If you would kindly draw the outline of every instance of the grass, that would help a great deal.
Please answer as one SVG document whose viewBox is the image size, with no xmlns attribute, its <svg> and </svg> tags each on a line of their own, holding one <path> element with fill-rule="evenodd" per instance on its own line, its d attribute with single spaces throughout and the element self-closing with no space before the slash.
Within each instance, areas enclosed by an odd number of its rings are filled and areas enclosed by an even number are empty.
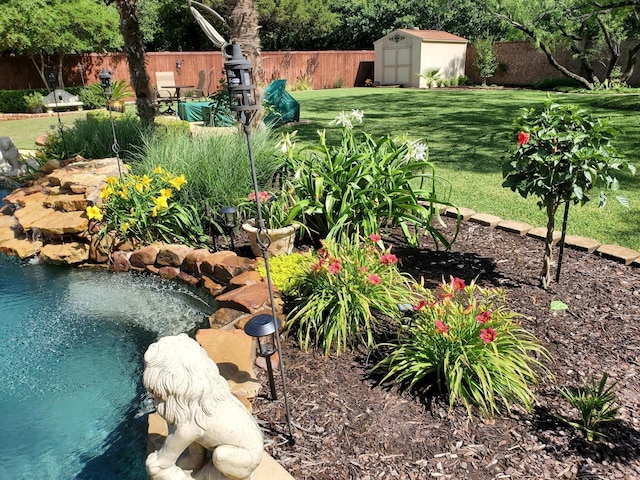
<svg viewBox="0 0 640 480">
<path fill-rule="evenodd" d="M 452 185 L 452 202 L 461 206 L 538 226 L 546 226 L 546 217 L 537 207 L 534 198 L 524 199 L 502 186 L 501 163 L 515 145 L 515 139 L 511 137 L 512 123 L 522 108 L 542 105 L 549 96 L 560 103 L 575 103 L 601 117 L 609 119 L 621 132 L 613 143 L 629 161 L 640 167 L 637 154 L 640 150 L 640 120 L 634 111 L 611 109 L 601 95 L 557 94 L 528 90 L 478 89 L 429 90 L 362 88 L 297 92 L 292 94 L 301 103 L 302 119 L 312 119 L 311 123 L 286 127 L 297 131 L 302 144 L 317 142 L 317 130 L 326 128 L 328 141 L 338 141 L 340 132 L 339 127 L 327 127 L 328 123 L 342 110 L 360 109 L 365 111 L 365 122 L 361 128 L 375 135 L 408 133 L 411 138 L 426 140 L 429 145 L 430 160 L 435 163 L 437 173 Z M 622 190 L 609 196 L 608 206 L 602 210 L 597 207 L 597 191 L 592 192 L 593 201 L 582 207 L 571 207 L 567 233 L 594 238 L 603 243 L 612 243 L 640 250 L 640 182 L 626 171 L 618 175 Z M 630 199 L 631 209 L 624 209 L 614 198 L 618 193 Z M 629 95 L 630 103 L 637 103 L 638 95 Z"/>
<path fill-rule="evenodd" d="M 501 186 L 502 181 L 500 165 L 514 145 L 514 139 L 510 137 L 512 123 L 522 108 L 542 105 L 548 96 L 561 103 L 576 103 L 597 115 L 608 119 L 622 131 L 614 143 L 618 150 L 639 167 L 638 154 L 640 150 L 640 119 L 636 112 L 640 107 L 640 95 L 549 93 L 529 90 L 483 89 L 436 89 L 424 90 L 381 88 L 355 88 L 293 92 L 294 97 L 300 102 L 303 119 L 311 119 L 310 123 L 286 127 L 286 130 L 298 130 L 302 143 L 316 142 L 318 129 L 327 128 L 328 141 L 337 141 L 340 137 L 340 127 L 326 127 L 341 110 L 362 109 L 365 113 L 365 124 L 361 127 L 376 135 L 408 133 L 411 138 L 427 140 L 430 150 L 430 160 L 436 164 L 438 174 L 452 185 L 452 200 L 455 204 L 508 219 L 523 221 L 536 226 L 546 226 L 546 217 L 537 207 L 533 198 L 525 199 Z M 626 171 L 619 175 L 621 194 L 629 199 L 632 208 L 628 210 L 619 205 L 612 194 L 606 208 L 599 210 L 594 200 L 583 207 L 572 207 L 569 219 L 568 233 L 594 238 L 603 243 L 613 243 L 640 251 L 640 182 Z M 36 137 L 57 124 L 57 116 L 0 122 L 0 136 L 9 135 L 19 148 L 34 148 Z M 80 112 L 60 115 L 64 125 L 71 125 L 75 117 L 85 115 Z"/>
<path fill-rule="evenodd" d="M 36 148 L 35 139 L 44 133 L 57 131 L 58 127 L 58 117 L 55 113 L 45 117 L 30 117 L 18 120 L 10 120 L 0 121 L 0 136 L 9 136 L 17 147 L 24 150 L 32 150 Z M 65 127 L 71 127 L 77 118 L 84 118 L 87 112 L 66 112 L 60 114 L 60 119 Z"/>
</svg>

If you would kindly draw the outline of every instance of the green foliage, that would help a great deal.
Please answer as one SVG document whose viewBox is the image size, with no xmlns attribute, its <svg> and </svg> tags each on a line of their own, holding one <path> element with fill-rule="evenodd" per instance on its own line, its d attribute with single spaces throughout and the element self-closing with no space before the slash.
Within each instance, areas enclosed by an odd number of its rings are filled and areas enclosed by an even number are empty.
<svg viewBox="0 0 640 480">
<path fill-rule="evenodd" d="M 176 176 L 158 166 L 150 175 L 123 175 L 121 179 L 109 177 L 102 189 L 100 196 L 104 201 L 101 207 L 91 206 L 87 208 L 87 214 L 90 220 L 97 220 L 101 226 L 100 235 L 104 236 L 114 231 L 118 240 L 134 240 L 143 244 L 151 244 L 155 242 L 177 243 L 194 246 L 202 246 L 208 244 L 208 240 L 203 231 L 195 208 L 179 200 L 176 196 L 186 182 L 184 175 Z"/>
<path fill-rule="evenodd" d="M 425 88 L 435 88 L 441 85 L 443 80 L 442 79 L 438 69 L 434 69 L 418 75 L 425 80 Z"/>
<path fill-rule="evenodd" d="M 292 91 L 306 91 L 313 90 L 313 78 L 308 75 L 304 75 L 296 77 L 295 81 L 291 84 L 290 89 Z"/>
<path fill-rule="evenodd" d="M 213 212 L 226 205 L 238 205 L 240 198 L 252 189 L 251 173 L 245 136 L 239 131 L 213 135 L 199 135 L 192 138 L 187 134 L 167 130 L 166 134 L 146 136 L 144 143 L 144 154 L 138 155 L 132 167 L 135 173 L 141 174 L 153 172 L 157 165 L 169 171 L 179 171 L 184 173 L 189 183 L 179 192 L 185 204 L 194 205 L 198 210 L 200 218 L 204 218 L 207 204 Z M 270 129 L 259 129 L 251 137 L 259 184 L 261 188 L 270 188 L 275 172 L 280 168 L 282 162 L 275 156 Z"/>
<path fill-rule="evenodd" d="M 550 357 L 545 348 L 515 320 L 516 314 L 506 309 L 504 292 L 499 289 L 478 287 L 474 282 L 467 286 L 463 280 L 452 277 L 449 283 L 442 283 L 436 292 L 424 291 L 424 297 L 414 307 L 415 313 L 410 323 L 403 328 L 395 341 L 384 345 L 385 357 L 373 368 L 387 373 L 383 380 L 391 379 L 407 388 L 418 387 L 434 381 L 440 389 L 448 392 L 450 407 L 458 400 L 462 401 L 471 417 L 473 405 L 477 406 L 483 415 L 492 415 L 500 411 L 500 403 L 509 411 L 512 404 L 517 403 L 530 411 L 535 400 L 531 387 L 538 383 L 538 370 L 547 375 L 549 370 L 534 356 Z"/>
<path fill-rule="evenodd" d="M 314 254 L 311 261 L 304 264 L 304 272 L 297 277 L 292 289 L 299 292 L 295 307 L 288 317 L 286 328 L 296 330 L 301 348 L 306 349 L 313 343 L 327 355 L 334 349 L 336 353 L 362 345 L 367 348 L 375 347 L 377 333 L 389 328 L 388 322 L 395 322 L 399 315 L 397 304 L 406 302 L 411 283 L 397 268 L 397 258 L 382 243 L 376 235 L 364 241 L 355 235 L 351 240 L 344 237 L 340 243 L 332 240 L 323 241 L 323 248 Z"/>
<path fill-rule="evenodd" d="M 111 86 L 111 94 L 109 99 L 113 101 L 121 101 L 134 95 L 133 92 L 127 82 L 123 80 L 113 80 Z M 96 98 L 103 97 L 102 106 L 107 102 L 100 83 L 96 82 L 88 86 L 87 89 L 91 91 L 92 95 Z"/>
<path fill-rule="evenodd" d="M 494 49 L 494 40 L 492 36 L 488 35 L 477 38 L 473 45 L 476 51 L 475 65 L 482 80 L 482 84 L 486 86 L 486 80 L 494 75 L 498 67 L 498 63 Z"/>
<path fill-rule="evenodd" d="M 0 20 L 0 51 L 32 57 L 45 85 L 44 58 L 48 55 L 55 55 L 58 61 L 58 80 L 62 81 L 62 60 L 64 55 L 87 52 L 102 52 L 120 47 L 123 43 L 119 31 L 119 17 L 115 7 L 91 0 L 73 0 L 52 2 L 43 0 L 6 0 L 3 5 L 3 14 Z"/>
<path fill-rule="evenodd" d="M 615 383 L 607 386 L 608 373 L 605 372 L 598 382 L 592 376 L 589 382 L 586 382 L 582 388 L 560 388 L 560 392 L 565 399 L 579 412 L 581 416 L 580 420 L 576 421 L 560 415 L 558 417 L 571 426 L 579 429 L 583 431 L 589 441 L 606 438 L 607 436 L 597 430 L 601 424 L 615 420 L 619 409 L 616 403 Z"/>
<path fill-rule="evenodd" d="M 23 113 L 27 110 L 27 106 L 25 97 L 31 94 L 38 94 L 45 95 L 48 93 L 46 89 L 15 90 L 0 90 L 0 112 L 5 113 Z"/>
<path fill-rule="evenodd" d="M 299 287 L 302 283 L 305 272 L 309 270 L 313 257 L 308 253 L 296 253 L 284 255 L 271 256 L 269 259 L 270 273 L 273 283 L 281 294 L 288 296 L 292 296 L 299 295 Z M 259 257 L 257 261 L 256 269 L 260 275 L 264 278 L 266 277 L 266 270 L 263 258 Z"/>
<path fill-rule="evenodd" d="M 78 94 L 79 100 L 83 102 L 85 108 L 90 110 L 105 107 L 106 103 L 106 99 L 103 94 L 99 84 L 92 84 L 87 87 L 82 89 Z M 95 89 L 94 85 L 99 86 Z"/>
<path fill-rule="evenodd" d="M 278 192 L 262 191 L 258 192 L 261 216 L 265 221 L 267 228 L 274 229 L 282 228 L 292 225 L 295 220 L 297 210 L 294 210 L 297 200 L 295 192 L 288 181 Z M 237 201 L 241 216 L 246 220 L 251 219 L 255 221 L 258 217 L 255 191 L 252 190 L 246 197 Z"/>
<path fill-rule="evenodd" d="M 628 168 L 633 173 L 635 168 L 622 159 L 611 143 L 615 130 L 604 121 L 589 114 L 575 105 L 561 105 L 548 101 L 544 107 L 528 109 L 515 123 L 515 134 L 517 138 L 517 149 L 502 167 L 504 180 L 503 185 L 525 198 L 530 195 L 538 197 L 537 205 L 547 213 L 547 233 L 541 283 L 545 289 L 550 284 L 550 257 L 556 212 L 560 204 L 586 204 L 590 199 L 587 193 L 598 184 L 615 191 L 619 188 L 618 179 L 612 175 L 614 171 Z M 599 205 L 604 207 L 607 198 L 605 192 L 600 192 Z"/>
<path fill-rule="evenodd" d="M 62 158 L 66 152 L 67 157 L 78 155 L 91 159 L 114 157 L 113 145 L 114 141 L 112 125 L 107 111 L 97 111 L 95 112 L 88 112 L 86 118 L 77 118 L 72 127 L 64 130 L 64 140 L 58 131 L 49 137 L 44 148 L 45 155 L 49 158 Z M 119 150 L 120 158 L 129 159 L 142 147 L 143 130 L 138 117 L 131 113 L 124 114 L 112 113 Z"/>
<path fill-rule="evenodd" d="M 35 91 L 28 94 L 23 97 L 27 110 L 32 112 L 39 109 L 41 110 L 44 106 L 44 96 L 39 92 Z"/>
<path fill-rule="evenodd" d="M 365 133 L 360 137 L 353 133 L 353 122 L 362 122 L 363 112 L 355 110 L 349 114 L 342 112 L 331 124 L 343 126 L 340 145 L 328 146 L 325 131 L 319 132 L 319 144 L 310 146 L 300 151 L 296 149 L 291 136 L 284 135 L 281 141 L 282 149 L 286 156 L 291 174 L 291 183 L 299 201 L 296 207 L 300 212 L 295 212 L 309 230 L 322 238 L 336 238 L 341 235 L 350 236 L 355 233 L 366 235 L 377 232 L 382 224 L 390 222 L 400 225 L 408 242 L 416 244 L 418 234 L 410 231 L 411 224 L 422 227 L 448 248 L 450 242 L 431 222 L 438 214 L 435 204 L 448 205 L 446 195 L 436 193 L 437 184 L 434 165 L 427 161 L 427 148 L 424 143 L 402 139 L 397 140 L 387 136 L 377 139 Z"/>
</svg>

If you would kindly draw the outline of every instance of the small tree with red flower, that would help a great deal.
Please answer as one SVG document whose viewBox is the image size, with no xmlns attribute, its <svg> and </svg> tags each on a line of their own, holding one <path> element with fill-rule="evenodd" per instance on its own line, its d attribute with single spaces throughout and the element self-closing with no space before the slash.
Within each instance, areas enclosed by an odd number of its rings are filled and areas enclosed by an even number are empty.
<svg viewBox="0 0 640 480">
<path fill-rule="evenodd" d="M 529 333 L 521 328 L 515 313 L 504 308 L 504 292 L 499 289 L 478 287 L 474 282 L 467 286 L 460 278 L 451 278 L 450 282 L 443 282 L 436 291 L 424 290 L 423 298 L 414 305 L 414 314 L 394 342 L 381 345 L 384 357 L 373 369 L 387 372 L 383 380 L 393 379 L 405 388 L 420 387 L 436 384 L 439 389 L 448 392 L 450 408 L 460 398 L 470 415 L 475 404 L 485 416 L 497 413 L 501 403 L 508 411 L 515 402 L 530 411 L 535 399 L 531 387 L 538 383 L 539 374 L 548 375 L 549 371 L 537 357 L 550 358 L 547 350 Z"/>
<path fill-rule="evenodd" d="M 575 105 L 564 105 L 548 102 L 544 107 L 528 109 L 515 122 L 515 133 L 517 137 L 517 149 L 502 166 L 503 186 L 517 192 L 525 198 L 531 195 L 538 197 L 537 205 L 547 211 L 547 231 L 543 264 L 540 281 L 542 287 L 546 289 L 550 285 L 553 237 L 556 213 L 561 204 L 565 205 L 562 233 L 561 252 L 565 234 L 570 204 L 584 204 L 590 200 L 587 194 L 592 188 L 599 185 L 612 190 L 618 189 L 618 181 L 613 175 L 614 171 L 628 167 L 633 174 L 636 169 L 621 158 L 611 143 L 616 131 L 604 121 L 594 117 Z M 606 195 L 601 191 L 599 198 L 600 207 L 606 205 Z M 561 265 L 560 254 L 556 278 L 558 282 Z M 617 197 L 622 204 L 628 206 L 628 202 L 622 197 Z"/>
</svg>

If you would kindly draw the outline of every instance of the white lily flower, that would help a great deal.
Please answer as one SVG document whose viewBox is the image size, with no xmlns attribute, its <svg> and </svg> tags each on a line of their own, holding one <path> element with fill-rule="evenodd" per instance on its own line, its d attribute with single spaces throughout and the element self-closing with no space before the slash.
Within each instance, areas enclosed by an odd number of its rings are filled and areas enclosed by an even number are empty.
<svg viewBox="0 0 640 480">
<path fill-rule="evenodd" d="M 351 115 L 343 111 L 341 111 L 339 115 L 335 117 L 335 119 L 330 122 L 329 125 L 332 126 L 338 125 L 348 129 L 352 129 L 353 125 L 351 119 Z"/>
<path fill-rule="evenodd" d="M 354 120 L 361 124 L 363 122 L 364 112 L 364 111 L 357 109 L 353 109 L 350 116 Z"/>
</svg>

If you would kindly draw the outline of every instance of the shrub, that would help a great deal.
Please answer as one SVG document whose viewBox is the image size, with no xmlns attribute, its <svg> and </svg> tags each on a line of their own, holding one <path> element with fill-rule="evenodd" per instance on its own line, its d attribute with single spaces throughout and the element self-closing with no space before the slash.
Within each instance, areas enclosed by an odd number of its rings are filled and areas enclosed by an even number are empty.
<svg viewBox="0 0 640 480">
<path fill-rule="evenodd" d="M 428 152 L 425 143 L 386 136 L 376 139 L 365 133 L 360 137 L 353 133 L 353 122 L 362 121 L 363 112 L 355 110 L 349 114 L 342 112 L 331 124 L 342 125 L 342 140 L 339 146 L 327 146 L 325 131 L 319 132 L 319 144 L 297 151 L 292 135 L 284 134 L 279 144 L 287 159 L 292 184 L 299 202 L 300 217 L 308 230 L 322 238 L 334 238 L 343 234 L 348 237 L 357 232 L 365 236 L 379 231 L 381 225 L 388 222 L 400 225 L 408 243 L 417 244 L 417 233 L 410 233 L 409 226 L 414 224 L 423 228 L 448 247 L 450 243 L 432 224 L 432 219 L 438 215 L 436 204 L 449 204 L 446 196 L 436 192 L 437 181 L 433 164 L 427 161 Z"/>
<path fill-rule="evenodd" d="M 158 166 L 150 175 L 123 175 L 120 179 L 108 177 L 100 195 L 103 201 L 102 207 L 92 206 L 87 208 L 88 219 L 100 222 L 101 228 L 100 235 L 104 236 L 113 231 L 118 239 L 133 240 L 146 244 L 162 241 L 168 243 L 179 243 L 195 246 L 207 245 L 208 240 L 203 231 L 194 207 L 180 202 L 176 194 L 186 182 L 184 175 L 177 176 Z"/>
<path fill-rule="evenodd" d="M 383 380 L 392 379 L 407 388 L 416 387 L 434 380 L 438 387 L 448 393 L 450 408 L 460 398 L 471 417 L 471 405 L 477 406 L 484 415 L 491 415 L 499 411 L 499 402 L 509 410 L 512 403 L 519 403 L 529 411 L 535 401 L 531 386 L 538 383 L 536 369 L 540 369 L 543 374 L 550 374 L 540 361 L 529 354 L 536 354 L 549 359 L 549 353 L 515 320 L 516 314 L 504 308 L 504 292 L 498 289 L 484 289 L 473 283 L 467 287 L 462 279 L 452 278 L 449 283 L 442 283 L 437 292 L 426 291 L 423 298 L 414 307 L 415 313 L 410 324 L 405 326 L 396 340 L 386 345 L 385 357 L 373 368 L 387 372 Z"/>
<path fill-rule="evenodd" d="M 44 105 L 44 98 L 42 94 L 37 91 L 28 94 L 24 96 L 24 101 L 28 112 L 34 113 L 38 112 L 42 112 Z"/>
<path fill-rule="evenodd" d="M 410 279 L 399 272 L 396 264 L 397 258 L 382 243 L 377 235 L 364 241 L 355 235 L 350 241 L 344 238 L 340 243 L 330 240 L 324 241 L 322 249 L 315 253 L 292 288 L 299 292 L 295 307 L 288 317 L 287 328 L 297 331 L 299 341 L 302 348 L 307 349 L 312 342 L 327 355 L 334 347 L 337 354 L 346 349 L 352 349 L 359 345 L 371 348 L 376 344 L 375 334 L 388 327 L 380 318 L 384 317 L 395 324 L 399 315 L 397 304 L 405 302 L 410 290 Z"/>
<path fill-rule="evenodd" d="M 90 110 L 105 107 L 107 101 L 102 92 L 101 88 L 98 89 L 94 88 L 93 89 L 91 84 L 90 86 L 82 89 L 78 94 L 79 98 L 84 104 L 85 108 Z M 93 84 L 98 86 L 99 88 L 101 84 Z"/>
</svg>

